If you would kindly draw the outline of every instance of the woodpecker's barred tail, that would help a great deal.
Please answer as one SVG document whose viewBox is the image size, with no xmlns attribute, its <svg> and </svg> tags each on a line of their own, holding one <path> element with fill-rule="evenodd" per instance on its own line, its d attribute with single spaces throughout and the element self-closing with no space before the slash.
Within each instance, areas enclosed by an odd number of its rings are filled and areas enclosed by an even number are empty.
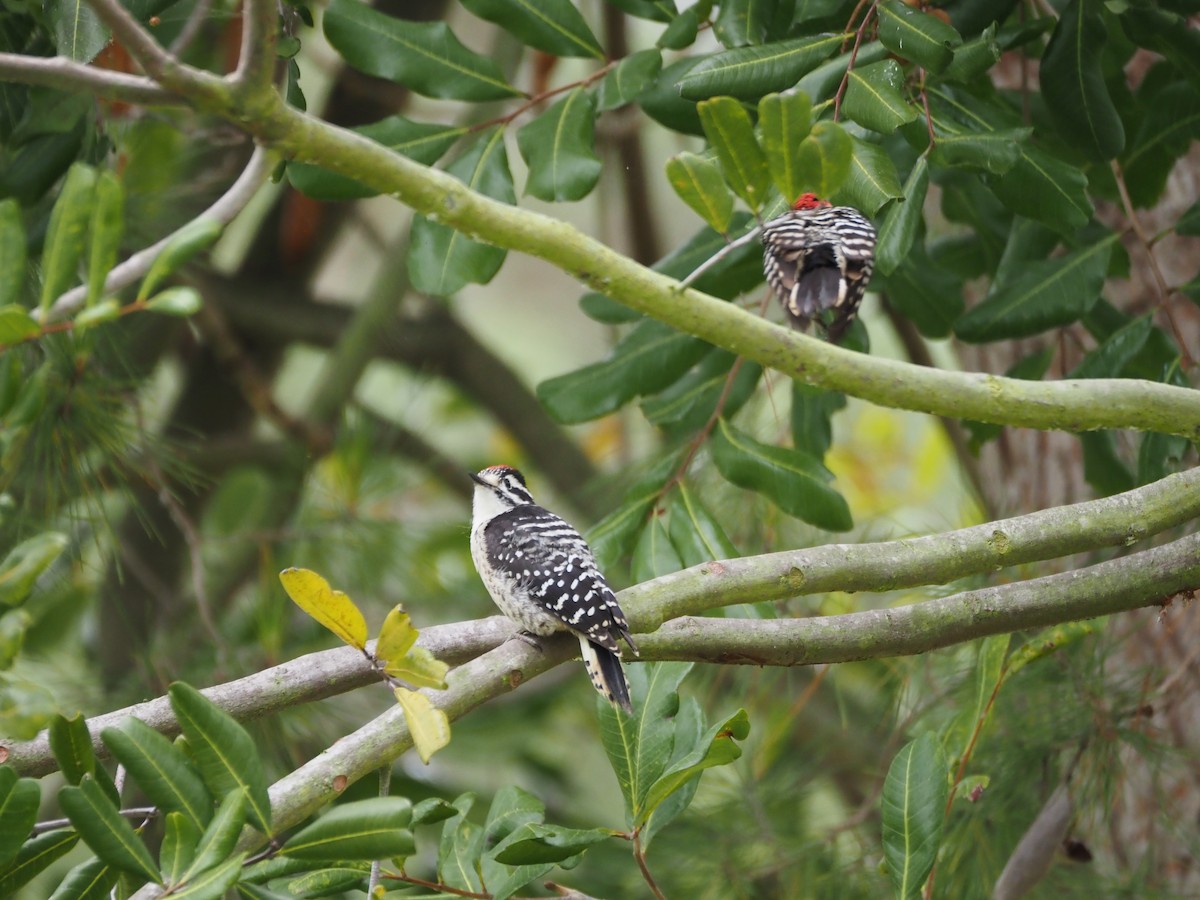
<svg viewBox="0 0 1200 900">
<path fill-rule="evenodd" d="M 764 271 L 768 284 L 781 301 L 795 327 L 805 328 L 827 310 L 834 310 L 826 329 L 828 340 L 838 341 L 855 315 L 873 271 L 876 234 L 874 227 L 861 213 L 851 207 L 835 207 L 807 192 L 796 200 L 790 211 L 764 224 L 761 235 L 764 248 Z"/>
<path fill-rule="evenodd" d="M 579 638 L 582 654 L 595 688 L 617 707 L 632 712 L 618 641 L 622 639 L 637 653 L 624 615 L 583 537 L 565 520 L 534 503 L 521 472 L 509 466 L 490 466 L 471 476 L 476 483 L 473 504 L 471 544 L 473 562 L 496 606 L 525 631 L 537 636 L 566 630 Z"/>
</svg>

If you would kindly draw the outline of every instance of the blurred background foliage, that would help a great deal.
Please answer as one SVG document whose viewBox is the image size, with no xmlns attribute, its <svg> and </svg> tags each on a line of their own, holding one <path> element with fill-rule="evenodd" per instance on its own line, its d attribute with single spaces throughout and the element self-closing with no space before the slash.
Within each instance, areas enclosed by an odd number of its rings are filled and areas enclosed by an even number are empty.
<svg viewBox="0 0 1200 900">
<path fill-rule="evenodd" d="M 592 532 L 616 588 L 694 563 L 697 533 L 730 555 L 930 533 L 1129 488 L 1196 460 L 1187 442 L 1159 435 L 1038 433 L 933 419 L 837 398 L 755 369 L 725 383 L 734 359 L 694 340 L 636 374 L 621 359 L 643 322 L 538 261 L 473 249 L 451 259 L 430 223 L 414 227 L 407 209 L 313 167 L 288 166 L 262 188 L 217 244 L 171 276 L 201 300 L 194 316 L 134 314 L 29 340 L 23 313 L 0 321 L 0 550 L 4 552 L 0 724 L 11 738 L 29 738 L 54 712 L 95 714 L 163 693 L 172 680 L 214 685 L 330 644 L 330 635 L 290 605 L 275 576 L 288 564 L 314 569 L 359 600 L 374 628 L 398 601 L 421 627 L 492 614 L 468 553 L 469 472 L 499 461 L 527 469 L 537 498 Z M 1028 3 L 958 0 L 925 11 L 952 31 L 953 69 L 892 53 L 885 31 L 917 7 L 741 0 L 723 4 L 585 0 L 577 7 L 596 44 L 573 55 L 482 1 L 381 0 L 376 14 L 410 22 L 444 22 L 514 90 L 486 97 L 386 69 L 354 23 L 368 8 L 339 0 L 329 7 L 285 6 L 280 51 L 292 102 L 348 128 L 386 121 L 432 123 L 452 172 L 487 175 L 497 196 L 525 184 L 519 204 L 560 217 L 640 261 L 674 273 L 668 258 L 704 226 L 663 177 L 665 162 L 682 152 L 713 156 L 694 109 L 705 85 L 680 98 L 674 84 L 699 61 L 718 69 L 736 54 L 820 34 L 865 23 L 855 93 L 838 94 L 847 54 L 781 82 L 721 85 L 753 109 L 760 95 L 802 83 L 835 150 L 896 187 L 876 197 L 845 175 L 820 182 L 903 236 L 895 267 L 878 279 L 850 345 L 924 364 L 1050 379 L 1076 373 L 1192 384 L 1196 315 L 1198 45 L 1195 3 Z M 881 868 L 879 798 L 889 761 L 916 732 L 939 732 L 952 764 L 972 745 L 935 874 L 936 896 L 983 897 L 1054 788 L 1069 780 L 1076 809 L 1066 845 L 1033 896 L 1186 896 L 1199 892 L 1195 608 L 1179 603 L 1075 629 L 977 703 L 989 672 L 984 641 L 915 657 L 792 670 L 696 667 L 682 688 L 716 720 L 744 706 L 752 726 L 741 760 L 706 774 L 690 810 L 656 838 L 649 860 L 668 897 L 877 897 L 888 888 Z M 201 114 L 0 83 L 2 302 L 45 312 L 78 278 L 47 295 L 56 235 L 53 212 L 73 162 L 120 178 L 122 257 L 184 226 L 227 190 L 252 154 L 246 136 Z M 623 828 L 621 802 L 599 740 L 590 688 L 575 667 L 562 667 L 456 722 L 452 744 L 425 767 L 409 754 L 396 763 L 393 791 L 416 799 L 521 786 L 545 802 L 551 822 Z M 755 440 L 826 471 L 854 524 L 838 535 L 786 513 L 762 472 L 738 488 L 713 458 L 710 415 L 722 411 Z M 0 51 L 67 56 L 122 73 L 133 64 L 84 6 L 6 1 L 0 11 Z M 252 725 L 274 780 L 391 704 L 385 691 L 361 690 Z M 239 53 L 236 3 L 129 2 L 161 42 L 200 68 L 229 72 Z M 1053 267 L 1114 235 L 1121 237 L 1083 292 L 1039 298 L 1034 324 L 964 318 L 1031 266 Z M 986 581 L 880 595 L 837 593 L 723 611 L 741 617 L 809 616 L 908 603 Z M 599 844 L 563 879 L 600 898 L 642 896 L 646 886 L 623 845 Z M 548 161 L 519 136 L 576 83 L 587 83 L 563 159 Z M 719 266 L 704 289 L 757 310 L 764 294 L 755 254 Z M 1064 58 L 1063 43 L 1098 26 L 1109 29 L 1093 58 Z M 1070 199 L 1057 206 L 1026 172 L 1042 161 Z M 591 80 L 608 58 L 641 80 L 637 89 Z M 1082 105 L 1108 117 L 1090 138 L 1067 112 Z M 872 85 L 901 104 L 895 122 L 862 95 Z M 429 264 L 447 260 L 453 289 L 438 297 Z M 563 182 L 537 185 L 549 161 L 575 165 Z M 616 395 L 589 366 L 609 357 Z M 1081 74 L 1082 95 L 1064 95 L 1069 74 Z M 1012 653 L 1048 637 L 1014 635 Z M 69 8 L 83 16 L 66 45 Z M 904 201 L 921 214 L 897 223 Z"/>
</svg>

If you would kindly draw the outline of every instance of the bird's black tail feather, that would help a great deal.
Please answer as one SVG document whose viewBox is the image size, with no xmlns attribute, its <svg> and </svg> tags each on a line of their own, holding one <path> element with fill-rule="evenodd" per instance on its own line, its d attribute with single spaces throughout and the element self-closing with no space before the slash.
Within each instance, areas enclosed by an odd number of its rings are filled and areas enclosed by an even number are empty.
<svg viewBox="0 0 1200 900">
<path fill-rule="evenodd" d="M 611 704 L 629 714 L 633 713 L 629 692 L 620 657 L 617 653 L 580 637 L 581 653 L 593 685 Z"/>
</svg>

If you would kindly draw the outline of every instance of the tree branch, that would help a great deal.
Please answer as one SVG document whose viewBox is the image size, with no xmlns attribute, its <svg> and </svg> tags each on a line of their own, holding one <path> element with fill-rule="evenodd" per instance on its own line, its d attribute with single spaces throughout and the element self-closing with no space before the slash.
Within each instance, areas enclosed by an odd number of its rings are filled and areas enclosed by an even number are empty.
<svg viewBox="0 0 1200 900">
<path fill-rule="evenodd" d="M 765 601 L 832 591 L 881 591 L 944 583 L 1009 567 L 1108 547 L 1128 545 L 1200 516 L 1200 469 L 1192 469 L 1125 493 L 943 533 L 892 541 L 860 544 L 834 544 L 697 565 L 620 591 L 620 601 L 636 632 L 649 633 L 667 620 L 732 604 Z"/>
<path fill-rule="evenodd" d="M 276 0 L 244 0 L 242 14 L 243 18 L 242 35 L 238 65 L 229 80 L 236 90 L 253 92 L 271 88 L 276 66 L 276 57 L 278 8 Z"/>
<path fill-rule="evenodd" d="M 221 685 L 205 688 L 201 693 L 240 721 L 250 721 L 293 706 L 334 696 L 379 681 L 378 675 L 358 650 L 346 646 L 302 656 L 285 663 Z M 453 665 L 475 658 L 514 635 L 511 624 L 499 616 L 481 621 L 422 628 L 418 643 L 440 659 Z M 164 734 L 175 735 L 179 730 L 167 697 L 160 698 L 90 718 L 87 722 L 96 752 L 104 759 L 109 754 L 99 739 L 101 731 L 134 716 Z M 47 732 L 43 732 L 31 741 L 0 743 L 0 762 L 11 766 L 23 775 L 40 776 L 58 768 L 50 751 Z"/>
<path fill-rule="evenodd" d="M 275 163 L 274 154 L 261 146 L 256 147 L 245 168 L 230 188 L 205 211 L 173 234 L 134 254 L 112 269 L 107 276 L 104 289 L 105 293 L 114 293 L 140 280 L 149 270 L 154 261 L 171 240 L 181 231 L 197 219 L 210 218 L 226 226 L 243 210 L 269 176 Z M 87 287 L 83 285 L 66 292 L 53 303 L 45 317 L 47 323 L 67 318 L 79 309 L 86 299 Z"/>
<path fill-rule="evenodd" d="M 111 31 L 114 37 L 150 77 L 169 91 L 180 94 L 195 102 L 204 97 L 212 98 L 215 90 L 219 89 L 222 96 L 228 98 L 228 92 L 221 83 L 221 79 L 207 72 L 184 64 L 159 44 L 152 34 L 144 28 L 118 0 L 88 0 L 89 4 L 101 20 Z"/>
<path fill-rule="evenodd" d="M 106 70 L 76 62 L 65 57 L 36 57 L 19 54 L 0 52 L 0 81 L 12 82 L 50 87 L 70 92 L 91 94 L 114 100 L 145 106 L 180 106 L 185 102 L 181 97 L 161 87 L 151 79 L 140 76 Z"/>
<path fill-rule="evenodd" d="M 729 664 L 796 666 L 918 654 L 987 636 L 1113 614 L 1160 603 L 1176 594 L 1200 587 L 1200 534 L 1193 534 L 1166 545 L 1073 571 L 971 591 L 909 605 L 833 616 L 801 619 L 757 620 L 683 617 L 665 624 L 657 632 L 637 637 L 642 658 L 699 661 Z"/>
<path fill-rule="evenodd" d="M 486 198 L 446 173 L 420 165 L 372 141 L 289 108 L 278 100 L 247 117 L 245 110 L 231 109 L 222 113 L 287 156 L 348 175 L 473 238 L 543 259 L 611 298 L 692 335 L 808 383 L 844 392 L 880 405 L 966 419 L 1049 430 L 1081 431 L 1106 428 L 1132 428 L 1200 439 L 1200 394 L 1187 389 L 1136 379 L 1087 379 L 1052 382 L 1028 381 L 985 374 L 938 370 L 845 350 L 769 322 L 736 306 L 691 289 L 681 291 L 677 281 L 645 268 L 558 219 Z"/>
</svg>

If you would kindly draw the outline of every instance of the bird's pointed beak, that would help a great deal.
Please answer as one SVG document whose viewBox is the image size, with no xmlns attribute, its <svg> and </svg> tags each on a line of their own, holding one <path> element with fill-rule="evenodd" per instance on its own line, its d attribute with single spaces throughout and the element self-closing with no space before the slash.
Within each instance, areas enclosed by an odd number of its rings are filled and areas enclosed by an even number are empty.
<svg viewBox="0 0 1200 900">
<path fill-rule="evenodd" d="M 482 478 L 476 473 L 470 471 L 469 476 L 474 482 L 478 484 L 486 487 L 490 486 L 487 481 Z"/>
</svg>

